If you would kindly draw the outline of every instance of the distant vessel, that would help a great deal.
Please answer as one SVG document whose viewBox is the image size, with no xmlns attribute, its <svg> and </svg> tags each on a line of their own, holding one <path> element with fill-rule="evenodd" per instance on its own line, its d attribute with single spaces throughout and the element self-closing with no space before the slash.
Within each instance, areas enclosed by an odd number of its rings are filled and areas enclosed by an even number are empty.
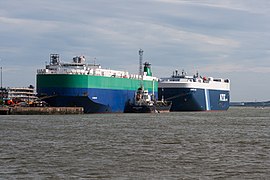
<svg viewBox="0 0 270 180">
<path fill-rule="evenodd" d="M 125 113 L 154 113 L 169 112 L 172 104 L 170 101 L 156 101 L 154 97 L 154 94 L 149 94 L 148 90 L 144 90 L 144 88 L 143 87 L 139 87 L 137 91 L 133 100 L 128 102 L 125 108 Z"/>
<path fill-rule="evenodd" d="M 78 107 L 83 107 L 85 113 L 93 113 L 116 112 L 124 112 L 125 105 L 134 98 L 134 94 L 142 83 L 145 89 L 150 92 L 154 92 L 155 96 L 157 99 L 158 78 L 152 76 L 150 64 L 144 67 L 144 71 L 140 75 L 130 74 L 125 71 L 120 71 L 100 68 L 102 66 L 95 64 L 87 64 L 84 56 L 80 56 L 74 57 L 71 63 L 62 63 L 58 54 L 50 54 L 50 64 L 43 69 L 38 70 L 37 75 L 37 92 L 39 97 L 51 106 Z M 139 60 L 143 60 L 141 56 Z"/>
<path fill-rule="evenodd" d="M 176 69 L 171 77 L 166 78 L 162 78 L 159 80 L 158 95 L 159 99 L 163 99 L 167 100 L 172 101 L 171 111 L 197 111 L 220 110 L 226 110 L 229 108 L 230 100 L 230 80 L 228 79 L 216 78 L 208 77 L 199 77 L 198 73 L 193 76 L 187 76 L 183 70 L 180 75 Z"/>
</svg>

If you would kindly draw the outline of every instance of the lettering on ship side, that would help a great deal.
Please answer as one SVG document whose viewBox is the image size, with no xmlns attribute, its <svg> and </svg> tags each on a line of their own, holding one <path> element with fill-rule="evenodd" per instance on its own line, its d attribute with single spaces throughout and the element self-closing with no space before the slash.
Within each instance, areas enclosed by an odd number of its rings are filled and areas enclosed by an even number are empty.
<svg viewBox="0 0 270 180">
<path fill-rule="evenodd" d="M 227 100 L 228 102 L 228 98 L 226 98 L 226 94 L 220 94 L 220 101 L 226 102 Z"/>
</svg>

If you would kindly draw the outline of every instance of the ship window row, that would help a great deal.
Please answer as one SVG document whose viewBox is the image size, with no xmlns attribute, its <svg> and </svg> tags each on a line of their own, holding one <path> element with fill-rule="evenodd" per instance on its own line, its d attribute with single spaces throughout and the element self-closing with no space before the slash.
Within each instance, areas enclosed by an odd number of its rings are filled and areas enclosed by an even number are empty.
<svg viewBox="0 0 270 180">
<path fill-rule="evenodd" d="M 64 74 L 62 73 L 69 74 L 73 74 L 88 75 L 101 76 L 110 77 L 123 78 L 136 79 L 140 79 L 141 77 L 140 75 L 130 74 L 123 72 L 111 72 L 95 71 L 93 69 L 87 70 L 76 70 L 64 69 L 61 71 L 52 70 L 44 69 L 40 69 L 36 72 L 38 72 L 38 74 Z M 149 76 L 144 76 L 144 78 L 147 77 Z"/>
<path fill-rule="evenodd" d="M 211 78 L 196 79 L 198 78 L 163 78 L 159 80 L 160 82 L 165 81 L 171 82 L 171 81 L 175 82 L 173 81 L 178 82 L 194 82 L 205 83 L 209 83 L 214 81 L 215 82 L 221 82 L 228 83 L 230 82 L 229 79 L 222 79 L 220 78 L 214 79 L 210 77 Z"/>
<path fill-rule="evenodd" d="M 9 96 L 28 96 L 26 97 L 31 96 L 35 97 L 35 94 L 18 94 L 8 93 Z"/>
<path fill-rule="evenodd" d="M 23 90 L 25 91 L 17 90 L 8 90 L 9 93 L 35 93 L 31 90 Z"/>
</svg>

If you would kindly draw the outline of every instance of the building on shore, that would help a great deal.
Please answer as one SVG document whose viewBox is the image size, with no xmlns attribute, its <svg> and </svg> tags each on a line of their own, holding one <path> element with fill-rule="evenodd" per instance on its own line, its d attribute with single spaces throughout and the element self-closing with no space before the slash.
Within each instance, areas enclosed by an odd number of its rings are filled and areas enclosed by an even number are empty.
<svg viewBox="0 0 270 180">
<path fill-rule="evenodd" d="M 13 87 L 1 88 L 0 91 L 1 91 L 0 96 L 1 100 L 11 100 L 19 102 L 28 102 L 26 103 L 32 102 L 37 100 L 37 98 L 35 90 L 33 86 L 31 85 L 28 87 Z"/>
<path fill-rule="evenodd" d="M 0 90 L 0 96 L 1 100 L 9 98 L 8 97 L 8 95 L 7 88 L 1 87 Z"/>
</svg>

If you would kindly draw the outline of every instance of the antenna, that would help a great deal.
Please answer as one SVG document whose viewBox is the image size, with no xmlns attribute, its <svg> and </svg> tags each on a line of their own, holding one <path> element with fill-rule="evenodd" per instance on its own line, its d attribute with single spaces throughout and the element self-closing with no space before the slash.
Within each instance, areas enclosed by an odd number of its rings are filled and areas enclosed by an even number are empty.
<svg viewBox="0 0 270 180">
<path fill-rule="evenodd" d="M 1 68 L 1 91 L 3 87 L 2 86 L 2 65 Z M 2 95 L 3 97 L 3 92 Z"/>
<path fill-rule="evenodd" d="M 94 67 L 96 63 L 96 57 L 94 57 Z"/>
</svg>

